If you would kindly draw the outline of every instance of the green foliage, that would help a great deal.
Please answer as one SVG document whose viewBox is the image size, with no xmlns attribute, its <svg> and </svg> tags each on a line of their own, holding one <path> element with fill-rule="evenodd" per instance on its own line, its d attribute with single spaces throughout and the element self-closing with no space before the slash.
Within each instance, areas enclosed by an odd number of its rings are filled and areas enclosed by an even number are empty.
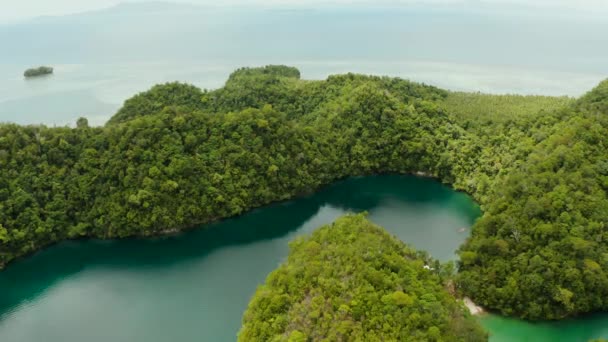
<svg viewBox="0 0 608 342">
<path fill-rule="evenodd" d="M 544 112 L 551 112 L 562 108 L 574 102 L 573 98 L 565 97 L 535 96 L 511 95 L 494 95 L 478 93 L 450 92 L 443 102 L 450 112 L 454 114 L 463 124 L 480 125 L 495 125 L 499 123 L 511 122 L 521 120 L 522 118 L 535 117 Z"/>
<path fill-rule="evenodd" d="M 81 117 L 77 120 L 76 127 L 80 129 L 84 129 L 89 128 L 89 124 L 87 119 L 83 117 Z"/>
<path fill-rule="evenodd" d="M 51 74 L 53 73 L 53 69 L 52 67 L 44 66 L 39 66 L 41 67 L 27 69 L 24 73 L 24 77 L 28 78 L 33 77 L 41 76 Z"/>
<path fill-rule="evenodd" d="M 113 125 L 131 120 L 137 117 L 145 116 L 155 114 L 162 110 L 168 106 L 182 106 L 191 111 L 202 108 L 201 98 L 203 97 L 203 92 L 198 88 L 194 86 L 177 82 L 155 85 L 149 90 L 139 94 L 127 100 L 119 111 L 108 121 L 107 125 Z"/>
<path fill-rule="evenodd" d="M 399 93 L 401 99 L 416 99 L 409 102 L 397 98 L 386 88 L 410 82 L 350 75 L 337 81 L 307 82 L 279 76 L 299 83 L 279 83 L 280 95 L 273 94 L 273 88 L 261 86 L 257 89 L 268 104 L 257 106 L 223 101 L 231 96 L 224 88 L 205 94 L 195 87 L 176 83 L 157 86 L 126 101 L 125 105 L 105 127 L 90 127 L 80 119 L 76 129 L 35 126 L 0 125 L 0 222 L 7 232 L 1 231 L 0 265 L 44 246 L 64 239 L 84 237 L 112 238 L 161 234 L 240 214 L 249 209 L 312 191 L 322 185 L 347 176 L 391 170 L 402 172 L 434 168 L 433 158 L 423 157 L 442 146 L 430 132 L 441 132 L 440 119 L 446 116 L 423 99 Z M 231 80 L 232 86 L 254 83 L 263 75 L 277 76 L 257 68 Z M 216 97 L 221 105 L 217 112 L 210 113 L 206 95 Z M 278 109 L 290 106 L 313 110 L 291 115 Z M 331 88 L 336 93 L 330 96 L 324 91 Z M 411 87 L 416 90 L 425 89 L 424 85 Z M 295 102 L 282 102 L 284 96 Z M 302 91 L 311 96 L 301 96 Z"/>
<path fill-rule="evenodd" d="M 468 341 L 487 341 L 487 336 L 474 318 L 444 288 L 441 277 L 434 272 L 424 268 L 425 264 L 432 262 L 380 228 L 367 221 L 363 214 L 342 217 L 333 224 L 319 228 L 309 238 L 298 238 L 290 244 L 291 250 L 287 261 L 269 275 L 266 281 L 257 291 L 244 315 L 239 341 Z"/>
<path fill-rule="evenodd" d="M 608 200 L 605 195 L 608 188 L 608 80 L 577 101 L 565 98 L 506 96 L 454 93 L 401 79 L 350 74 L 333 76 L 324 81 L 300 81 L 298 71 L 290 67 L 271 66 L 236 70 L 223 88 L 207 92 L 190 85 L 173 83 L 157 86 L 126 101 L 124 105 L 105 127 L 89 127 L 85 120 L 79 120 L 75 129 L 0 124 L 0 265 L 62 239 L 85 237 L 108 238 L 161 234 L 236 215 L 249 209 L 312 191 L 322 185 L 345 177 L 387 172 L 410 173 L 422 171 L 474 196 L 485 212 L 460 252 L 458 287 L 479 304 L 502 313 L 529 319 L 554 319 L 608 309 Z M 293 340 L 302 338 L 294 331 Z"/>
<path fill-rule="evenodd" d="M 477 165 L 484 165 L 486 158 L 507 160 L 496 173 L 488 172 L 493 178 L 482 202 L 484 215 L 475 225 L 472 236 L 461 249 L 460 287 L 479 304 L 499 311 L 504 314 L 530 319 L 557 319 L 578 314 L 608 309 L 608 221 L 605 214 L 608 210 L 606 157 L 608 144 L 606 106 L 608 99 L 604 83 L 584 97 L 561 110 L 531 117 L 509 128 L 512 135 L 503 135 L 498 125 L 477 129 L 488 137 L 486 142 L 494 156 L 481 156 Z M 502 152 L 501 143 L 514 147 Z M 512 141 L 514 135 L 521 141 Z"/>
<path fill-rule="evenodd" d="M 257 68 L 242 68 L 238 69 L 232 73 L 229 77 L 228 83 L 234 82 L 238 82 L 238 79 L 263 75 L 278 77 L 284 77 L 289 78 L 300 79 L 300 72 L 297 68 L 281 65 L 268 65 L 268 66 Z"/>
</svg>

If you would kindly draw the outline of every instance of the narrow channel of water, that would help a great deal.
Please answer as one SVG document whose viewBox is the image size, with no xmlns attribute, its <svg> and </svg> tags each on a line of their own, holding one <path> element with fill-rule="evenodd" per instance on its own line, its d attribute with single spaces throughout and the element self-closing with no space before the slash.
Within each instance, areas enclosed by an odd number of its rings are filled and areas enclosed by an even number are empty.
<svg viewBox="0 0 608 342">
<path fill-rule="evenodd" d="M 478 206 L 466 195 L 455 191 L 432 180 L 410 176 L 385 175 L 351 179 L 336 183 L 311 196 L 258 209 L 236 218 L 209 225 L 201 229 L 170 237 L 144 240 L 98 241 L 77 241 L 65 242 L 11 265 L 0 274 L 0 341 L 45 341 L 50 342 L 95 341 L 234 341 L 240 325 L 242 314 L 256 288 L 288 254 L 288 242 L 297 235 L 306 234 L 348 212 L 368 211 L 370 219 L 417 248 L 426 250 L 440 260 L 454 259 L 454 251 L 470 233 L 469 228 L 480 213 Z M 482 319 L 482 323 L 492 332 L 494 341 L 556 341 L 555 336 L 568 336 L 567 341 L 586 341 L 592 337 L 608 336 L 606 316 L 551 325 L 537 325 L 491 316 Z"/>
</svg>

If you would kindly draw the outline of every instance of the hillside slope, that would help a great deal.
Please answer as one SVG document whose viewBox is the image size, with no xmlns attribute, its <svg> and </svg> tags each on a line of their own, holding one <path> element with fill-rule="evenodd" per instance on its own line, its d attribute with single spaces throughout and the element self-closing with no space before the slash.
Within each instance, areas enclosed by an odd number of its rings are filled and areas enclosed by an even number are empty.
<svg viewBox="0 0 608 342">
<path fill-rule="evenodd" d="M 473 342 L 487 340 L 487 336 L 477 322 L 462 304 L 457 302 L 445 289 L 440 272 L 425 268 L 428 263 L 436 267 L 423 253 L 418 253 L 377 226 L 366 220 L 363 214 L 342 217 L 330 225 L 319 228 L 311 236 L 297 239 L 290 244 L 290 253 L 287 261 L 269 275 L 265 284 L 258 289 L 245 313 L 239 341 L 451 341 Z"/>
<path fill-rule="evenodd" d="M 489 309 L 528 319 L 554 319 L 608 309 L 608 198 L 608 152 L 608 81 L 579 99 L 458 94 L 397 78 L 345 74 L 318 81 L 301 80 L 296 69 L 279 65 L 261 68 L 242 68 L 233 73 L 224 87 L 210 92 L 179 83 L 160 85 L 133 97 L 105 127 L 89 128 L 83 120 L 76 129 L 0 124 L 0 266 L 57 241 L 81 237 L 110 238 L 163 234 L 239 214 L 250 209 L 312 191 L 343 177 L 382 173 L 414 173 L 422 171 L 474 196 L 485 211 L 461 251 L 459 288 Z"/>
</svg>

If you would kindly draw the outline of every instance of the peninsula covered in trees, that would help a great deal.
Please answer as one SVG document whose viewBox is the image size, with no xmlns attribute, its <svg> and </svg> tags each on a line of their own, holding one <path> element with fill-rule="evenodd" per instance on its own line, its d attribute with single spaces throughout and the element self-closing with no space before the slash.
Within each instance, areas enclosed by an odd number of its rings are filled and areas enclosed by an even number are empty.
<svg viewBox="0 0 608 342">
<path fill-rule="evenodd" d="M 24 73 L 24 77 L 27 78 L 42 76 L 52 74 L 54 69 L 52 67 L 44 66 L 39 66 L 41 67 L 27 69 Z"/>
<path fill-rule="evenodd" d="M 222 88 L 210 91 L 179 83 L 159 85 L 126 101 L 122 109 L 103 127 L 54 128 L 0 124 L 0 266 L 60 240 L 87 237 L 107 239 L 161 234 L 236 215 L 250 209 L 313 191 L 324 185 L 345 177 L 381 173 L 415 173 L 421 171 L 472 195 L 480 204 L 484 213 L 473 228 L 471 237 L 459 250 L 460 259 L 455 282 L 457 289 L 485 308 L 525 319 L 559 319 L 608 309 L 608 150 L 608 80 L 578 99 L 545 97 L 500 96 L 449 92 L 435 87 L 395 78 L 349 74 L 332 76 L 322 81 L 301 80 L 298 69 L 280 66 L 237 69 Z"/>
<path fill-rule="evenodd" d="M 257 290 L 244 316 L 243 326 L 239 335 L 239 341 L 442 341 L 466 342 L 487 341 L 487 335 L 463 305 L 445 290 L 451 275 L 448 267 L 444 270 L 424 253 L 415 251 L 377 226 L 366 220 L 363 214 L 342 217 L 332 224 L 318 229 L 309 238 L 298 238 L 290 244 L 291 252 L 286 262 L 268 276 L 266 283 Z"/>
</svg>

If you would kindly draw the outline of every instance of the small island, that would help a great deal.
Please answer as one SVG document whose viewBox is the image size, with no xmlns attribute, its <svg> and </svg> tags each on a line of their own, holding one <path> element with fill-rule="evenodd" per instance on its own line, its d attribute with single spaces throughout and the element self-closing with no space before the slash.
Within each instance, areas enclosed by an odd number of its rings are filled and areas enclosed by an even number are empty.
<svg viewBox="0 0 608 342">
<path fill-rule="evenodd" d="M 52 67 L 44 66 L 39 66 L 41 67 L 27 69 L 24 73 L 24 77 L 27 78 L 36 77 L 53 74 L 53 69 Z"/>
</svg>

